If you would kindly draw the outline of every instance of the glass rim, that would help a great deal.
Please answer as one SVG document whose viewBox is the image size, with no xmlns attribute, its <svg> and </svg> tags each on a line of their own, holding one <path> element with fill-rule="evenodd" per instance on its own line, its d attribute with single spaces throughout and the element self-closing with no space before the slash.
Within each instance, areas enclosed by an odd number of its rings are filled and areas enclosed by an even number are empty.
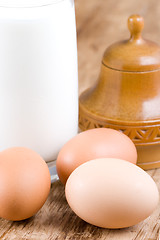
<svg viewBox="0 0 160 240">
<path fill-rule="evenodd" d="M 60 3 L 61 2 L 62 2 L 66 0 L 43 0 L 42 2 L 44 3 L 26 3 L 28 2 L 27 0 L 24 4 L 20 3 L 16 4 L 16 2 L 14 6 L 13 1 L 12 2 L 10 5 L 6 3 L 1 3 L 1 0 L 0 3 L 0 8 L 6 8 L 10 9 L 15 8 L 36 8 L 48 6 Z M 44 2 L 46 1 L 46 3 Z"/>
</svg>

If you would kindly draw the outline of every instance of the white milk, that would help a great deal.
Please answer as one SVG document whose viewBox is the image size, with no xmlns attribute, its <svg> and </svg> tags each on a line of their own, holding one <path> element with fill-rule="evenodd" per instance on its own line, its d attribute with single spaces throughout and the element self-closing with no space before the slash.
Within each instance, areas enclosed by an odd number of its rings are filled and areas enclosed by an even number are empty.
<svg viewBox="0 0 160 240">
<path fill-rule="evenodd" d="M 0 151 L 13 146 L 24 146 L 32 149 L 38 152 L 47 162 L 55 159 L 61 147 L 71 138 L 77 134 L 78 124 L 78 91 L 76 34 L 74 4 L 73 0 L 20 0 L 16 1 L 12 0 L 8 1 L 4 0 L 0 0 Z"/>
</svg>

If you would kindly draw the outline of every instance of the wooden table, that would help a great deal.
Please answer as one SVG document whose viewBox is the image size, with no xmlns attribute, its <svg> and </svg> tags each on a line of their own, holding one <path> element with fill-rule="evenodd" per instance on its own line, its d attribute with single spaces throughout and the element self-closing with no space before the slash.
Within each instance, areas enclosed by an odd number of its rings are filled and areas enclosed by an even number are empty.
<svg viewBox="0 0 160 240">
<path fill-rule="evenodd" d="M 158 42 L 160 41 L 160 20 L 159 16 L 160 10 L 160 5 L 158 0 L 124 0 L 120 1 L 116 0 L 77 0 L 76 5 L 78 40 L 79 62 L 79 92 L 81 92 L 95 82 L 98 76 L 100 69 L 102 55 L 106 47 L 115 41 L 129 37 L 126 21 L 130 14 L 136 13 L 141 14 L 145 19 L 145 28 L 142 35 L 149 39 Z M 154 240 L 159 239 L 160 219 L 160 204 L 156 210 L 149 218 L 137 225 L 126 229 L 116 230 L 111 230 L 98 228 L 86 223 L 76 216 L 69 207 L 66 201 L 64 193 L 64 188 L 60 182 L 56 182 L 52 186 L 50 194 L 47 201 L 41 210 L 33 218 L 20 222 L 12 222 L 1 219 L 0 222 L 0 239 L 7 240 L 19 239 L 30 240 L 44 240 L 48 239 L 53 240 L 83 240 L 87 239 L 96 240 L 102 240 L 106 239 L 117 240 Z M 160 169 L 147 171 L 155 181 L 160 190 Z"/>
</svg>

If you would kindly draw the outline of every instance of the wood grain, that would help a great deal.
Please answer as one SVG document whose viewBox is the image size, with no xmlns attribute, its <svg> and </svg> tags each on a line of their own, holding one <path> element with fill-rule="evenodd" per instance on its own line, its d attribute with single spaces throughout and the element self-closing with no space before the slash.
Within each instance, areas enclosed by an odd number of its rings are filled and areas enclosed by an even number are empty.
<svg viewBox="0 0 160 240">
<path fill-rule="evenodd" d="M 58 181 L 52 185 L 51 192 L 47 201 L 43 207 L 36 216 L 24 221 L 18 222 L 11 222 L 1 219 L 1 235 L 0 239 L 9 240 L 21 239 L 30 240 L 28 239 L 41 240 L 47 239 L 60 240 L 77 240 L 90 239 L 94 240 L 101 239 L 126 240 L 145 240 L 149 239 L 156 240 L 159 234 L 160 221 L 159 219 L 160 209 L 160 205 L 156 210 L 150 217 L 141 223 L 135 226 L 129 228 L 117 230 L 111 230 L 99 228 L 88 224 L 75 215 L 69 207 L 66 201 L 64 193 L 64 188 L 62 184 Z M 156 182 L 160 190 L 160 170 L 151 170 L 147 172 L 153 177 Z"/>
<path fill-rule="evenodd" d="M 78 33 L 79 67 L 79 92 L 81 92 L 95 82 L 98 76 L 100 68 L 102 56 L 106 47 L 115 41 L 129 37 L 126 22 L 128 16 L 134 13 L 142 14 L 145 20 L 145 27 L 143 33 L 144 37 L 157 42 L 160 42 L 160 23 L 159 19 L 160 5 L 158 0 L 120 0 L 122 1 L 114 0 L 77 0 L 76 3 L 77 25 Z M 0 239 L 7 240 L 47 240 L 84 240 L 88 239 L 95 240 L 104 240 L 108 239 L 115 240 L 155 240 L 159 239 L 160 219 L 160 205 L 150 217 L 138 225 L 129 228 L 118 230 L 114 230 L 102 229 L 88 224 L 77 217 L 70 209 L 66 201 L 64 193 L 64 188 L 60 182 L 56 182 L 52 187 L 50 194 L 47 201 L 41 210 L 32 218 L 25 221 L 17 222 L 12 222 L 0 219 Z M 160 169 L 147 171 L 155 181 L 160 191 Z"/>
</svg>

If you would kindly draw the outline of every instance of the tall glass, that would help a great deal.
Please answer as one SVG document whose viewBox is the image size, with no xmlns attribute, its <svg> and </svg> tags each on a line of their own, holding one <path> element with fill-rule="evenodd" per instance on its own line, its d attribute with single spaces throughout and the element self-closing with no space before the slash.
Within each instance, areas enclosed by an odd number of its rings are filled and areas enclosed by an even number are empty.
<svg viewBox="0 0 160 240">
<path fill-rule="evenodd" d="M 29 147 L 37 152 L 48 162 L 55 160 L 60 149 L 70 138 L 77 134 L 78 124 L 78 92 L 77 59 L 76 31 L 74 1 L 70 0 L 0 0 L 0 151 L 10 147 L 19 146 Z"/>
</svg>

